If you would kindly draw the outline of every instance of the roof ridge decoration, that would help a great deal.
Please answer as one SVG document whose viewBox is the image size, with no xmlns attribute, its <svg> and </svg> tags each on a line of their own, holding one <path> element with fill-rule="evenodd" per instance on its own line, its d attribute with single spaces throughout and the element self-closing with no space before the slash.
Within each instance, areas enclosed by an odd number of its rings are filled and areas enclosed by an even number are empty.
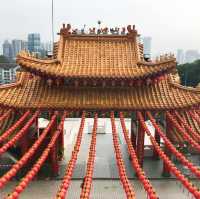
<svg viewBox="0 0 200 199">
<path fill-rule="evenodd" d="M 148 62 L 144 60 L 138 62 L 138 65 L 153 66 L 154 66 L 158 65 L 172 62 L 176 63 L 176 59 L 174 55 L 174 54 L 171 53 L 169 54 L 160 55 L 159 57 L 156 57 L 155 61 L 148 61 Z"/>
<path fill-rule="evenodd" d="M 95 28 L 89 28 L 90 31 L 87 34 L 83 28 L 80 33 L 79 31 L 78 33 L 78 29 L 72 30 L 71 24 L 67 24 L 67 26 L 64 22 L 62 26 L 63 27 L 59 30 L 61 31 L 56 34 L 67 37 L 70 36 L 96 36 L 100 37 L 109 36 L 124 36 L 127 37 L 128 35 L 130 39 L 130 36 L 134 37 L 139 36 L 139 35 L 136 29 L 135 30 L 135 25 L 128 25 L 127 28 L 123 27 L 122 28 L 120 33 L 120 28 L 116 27 L 114 28 L 116 29 L 110 28 L 110 33 L 108 27 L 103 28 L 95 30 L 97 29 Z"/>
<path fill-rule="evenodd" d="M 71 34 L 70 29 L 71 31 L 71 25 L 69 24 L 68 23 L 66 27 L 65 23 L 63 23 L 62 29 L 61 27 L 59 34 L 58 32 L 58 35 L 62 35 L 67 36 Z"/>
<path fill-rule="evenodd" d="M 69 24 L 67 24 L 67 26 L 63 23 L 62 29 L 61 27 L 59 34 L 58 32 L 58 35 L 60 35 L 60 40 L 58 46 L 57 58 L 62 64 L 64 56 L 65 41 L 65 37 L 69 36 L 71 34 L 70 29 L 71 31 L 71 25 Z"/>
<path fill-rule="evenodd" d="M 137 30 L 135 29 L 135 25 L 130 26 L 132 25 L 128 25 L 127 28 L 128 33 L 127 34 L 129 38 L 137 38 L 135 37 L 139 36 Z"/>
</svg>

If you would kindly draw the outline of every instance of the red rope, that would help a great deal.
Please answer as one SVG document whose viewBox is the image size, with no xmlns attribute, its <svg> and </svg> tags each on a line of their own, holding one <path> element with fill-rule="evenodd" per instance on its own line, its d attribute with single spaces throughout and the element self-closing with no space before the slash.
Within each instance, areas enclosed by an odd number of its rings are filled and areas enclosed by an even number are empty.
<svg viewBox="0 0 200 199">
<path fill-rule="evenodd" d="M 199 151 L 200 151 L 200 145 L 194 140 L 189 136 L 191 135 L 187 135 L 189 134 L 182 128 L 178 122 L 174 117 L 172 114 L 167 111 L 166 114 L 167 117 L 176 128 L 177 128 L 178 132 L 180 132 L 185 140 L 186 140 L 190 143 L 192 147 Z"/>
<path fill-rule="evenodd" d="M 150 199 L 156 199 L 158 198 L 150 182 L 147 178 L 145 174 L 145 173 L 140 166 L 139 162 L 138 161 L 137 156 L 130 139 L 127 131 L 124 119 L 123 113 L 121 111 L 120 114 L 120 119 L 123 132 L 124 137 L 127 145 L 129 154 L 131 157 L 131 161 L 132 165 L 136 172 L 139 179 L 143 185 L 144 188 L 148 194 L 149 198 Z"/>
<path fill-rule="evenodd" d="M 3 113 L 4 114 L 0 116 L 0 123 L 2 121 L 9 116 L 12 110 L 10 108 L 7 112 Z"/>
<path fill-rule="evenodd" d="M 193 119 L 198 123 L 199 126 L 200 124 L 200 120 L 199 115 L 194 111 L 195 112 L 189 111 L 188 112 Z"/>
<path fill-rule="evenodd" d="M 10 170 L 0 178 L 0 189 L 2 189 L 11 178 L 15 176 L 20 169 L 26 164 L 35 153 L 39 147 L 46 137 L 56 120 L 56 115 L 54 114 L 51 118 L 51 120 L 48 125 L 43 131 L 42 133 L 38 139 L 32 146 L 23 156 L 16 164 L 14 164 Z"/>
<path fill-rule="evenodd" d="M 183 165 L 187 166 L 189 170 L 199 178 L 200 178 L 200 171 L 197 166 L 196 166 L 191 162 L 181 153 L 177 150 L 167 137 L 161 130 L 158 125 L 157 125 L 155 120 L 149 111 L 147 112 L 146 112 L 148 117 L 149 117 L 150 120 L 157 132 L 164 141 L 166 145 L 175 156 L 181 161 Z"/>
<path fill-rule="evenodd" d="M 1 122 L 3 121 L 8 117 L 9 117 L 12 111 L 10 108 L 9 110 L 4 113 L 2 113 L 4 114 L 0 116 L 0 128 L 2 127 L 2 123 Z"/>
<path fill-rule="evenodd" d="M 24 121 L 30 114 L 30 111 L 28 111 L 22 115 L 20 119 L 7 130 L 0 136 L 0 143 L 4 141 L 11 135 L 13 131 L 17 129 Z"/>
<path fill-rule="evenodd" d="M 78 154 L 79 152 L 82 139 L 84 126 L 85 124 L 85 112 L 83 112 L 81 122 L 79 129 L 78 134 L 75 145 L 74 146 L 74 150 L 72 151 L 72 155 L 70 160 L 67 166 L 65 173 L 65 175 L 59 189 L 55 198 L 58 199 L 65 199 L 65 197 L 67 193 L 71 180 L 76 163 Z"/>
<path fill-rule="evenodd" d="M 111 112 L 111 121 L 112 129 L 113 141 L 115 152 L 116 159 L 117 163 L 118 169 L 120 180 L 123 186 L 127 199 L 134 199 L 136 198 L 135 193 L 133 187 L 130 182 L 127 176 L 124 162 L 122 156 L 119 144 L 119 142 L 116 129 L 114 114 L 114 112 Z"/>
<path fill-rule="evenodd" d="M 87 164 L 86 176 L 85 174 L 82 190 L 80 195 L 80 199 L 88 199 L 90 198 L 90 194 L 92 183 L 93 174 L 94 170 L 94 166 L 96 150 L 96 145 L 97 127 L 98 115 L 96 114 L 95 113 L 94 122 L 92 133 L 92 136 L 90 145 L 89 156 Z"/>
<path fill-rule="evenodd" d="M 12 192 L 10 196 L 6 197 L 8 199 L 18 199 L 20 194 L 21 194 L 28 185 L 37 174 L 42 166 L 43 164 L 46 160 L 52 148 L 55 144 L 62 130 L 62 126 L 65 120 L 66 114 L 65 112 L 58 127 L 51 139 L 49 143 L 45 149 L 42 153 L 42 154 L 35 164 L 34 164 L 32 168 L 21 181 L 15 188 L 13 192 Z"/>
<path fill-rule="evenodd" d="M 24 135 L 34 122 L 35 120 L 38 116 L 40 112 L 41 111 L 36 111 L 34 115 L 32 117 L 20 131 L 10 140 L 0 148 L 0 155 L 4 153 L 11 147 Z"/>
<path fill-rule="evenodd" d="M 193 110 L 195 111 L 198 116 L 200 115 L 200 110 L 198 109 Z"/>
<path fill-rule="evenodd" d="M 185 120 L 183 120 L 183 119 L 176 110 L 175 112 L 174 112 L 177 118 L 179 119 L 180 123 L 184 125 L 187 131 L 191 133 L 192 137 L 197 141 L 200 141 L 200 135 L 189 126 Z"/>
<path fill-rule="evenodd" d="M 141 122 L 142 127 L 146 133 L 149 137 L 151 141 L 153 146 L 157 152 L 158 154 L 165 163 L 166 164 L 167 164 L 171 172 L 175 175 L 178 180 L 180 180 L 184 187 L 188 189 L 189 192 L 193 194 L 196 199 L 200 199 L 200 191 L 180 172 L 172 162 L 161 149 L 154 138 L 151 134 L 148 128 L 145 123 L 144 119 L 141 112 L 137 112 L 137 114 L 140 124 Z"/>
</svg>

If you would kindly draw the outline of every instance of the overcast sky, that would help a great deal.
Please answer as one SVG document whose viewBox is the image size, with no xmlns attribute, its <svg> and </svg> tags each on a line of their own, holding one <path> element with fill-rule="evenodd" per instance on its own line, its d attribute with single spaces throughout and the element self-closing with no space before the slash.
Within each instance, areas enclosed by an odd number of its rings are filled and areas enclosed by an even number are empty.
<svg viewBox="0 0 200 199">
<path fill-rule="evenodd" d="M 71 23 L 74 28 L 81 28 L 85 23 L 88 27 L 93 26 L 97 26 L 97 20 L 101 20 L 103 22 L 103 26 L 125 26 L 129 24 L 135 24 L 138 31 L 142 36 L 151 36 L 153 39 L 153 53 L 176 52 L 176 49 L 180 48 L 185 50 L 190 49 L 196 49 L 200 51 L 200 0 L 84 0 L 55 0 L 55 32 L 58 32 L 62 22 Z M 13 39 L 15 38 L 26 39 L 28 32 L 40 32 L 43 41 L 47 41 L 51 40 L 51 0 L 1 0 L 0 13 L 0 45 L 4 39 Z"/>
</svg>

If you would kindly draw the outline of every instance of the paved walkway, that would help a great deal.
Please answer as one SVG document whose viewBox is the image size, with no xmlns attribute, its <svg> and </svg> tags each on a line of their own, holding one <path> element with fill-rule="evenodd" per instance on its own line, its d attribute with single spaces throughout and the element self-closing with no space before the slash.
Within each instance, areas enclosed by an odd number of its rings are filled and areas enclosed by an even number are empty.
<svg viewBox="0 0 200 199">
<path fill-rule="evenodd" d="M 111 124 L 108 118 L 105 123 L 105 128 L 106 134 L 97 134 L 96 157 L 95 161 L 95 165 L 94 178 L 99 179 L 119 179 L 118 172 L 116 164 L 114 151 L 112 137 Z M 77 163 L 73 177 L 73 179 L 79 179 L 83 178 L 85 174 L 85 170 L 87 162 L 88 154 L 88 150 L 90 143 L 91 136 L 92 135 L 88 134 L 89 126 L 93 124 L 93 119 L 86 119 L 83 138 L 82 140 L 81 149 L 79 153 Z M 65 124 L 65 141 L 66 145 L 65 152 L 65 158 L 61 165 L 60 174 L 59 178 L 61 179 L 63 176 L 65 171 L 66 165 L 70 158 L 74 143 L 76 139 L 77 134 L 80 122 L 80 120 L 74 119 L 69 119 Z M 159 160 L 155 160 L 151 159 L 152 153 L 147 146 L 145 149 L 145 154 L 144 169 L 148 177 L 152 179 L 163 179 L 162 174 L 163 163 Z M 116 120 L 116 126 L 118 131 L 119 141 L 121 148 L 126 168 L 127 174 L 129 178 L 135 179 L 135 174 L 130 161 L 129 162 L 129 157 L 126 144 L 124 139 L 119 120 Z M 177 162 L 177 167 L 183 171 L 186 175 L 190 175 L 190 177 L 194 177 L 190 172 Z M 199 155 L 194 157 L 189 157 L 196 165 L 200 165 Z M 126 118 L 126 127 L 130 130 L 130 120 Z M 104 124 L 104 120 L 99 118 L 98 122 L 102 125 Z M 148 137 L 146 137 L 145 141 L 147 145 L 150 143 Z M 174 175 L 170 177 L 174 180 Z"/>
<path fill-rule="evenodd" d="M 91 194 L 91 199 L 124 199 L 126 198 L 119 181 L 117 180 L 94 180 L 92 189 Z M 59 181 L 33 181 L 30 185 L 21 195 L 20 199 L 53 199 L 59 186 L 61 182 Z M 184 193 L 181 185 L 176 183 L 176 181 L 168 180 L 162 181 L 158 180 L 153 180 L 152 182 L 160 198 L 161 199 L 193 199 L 186 191 Z M 81 181 L 77 180 L 73 180 L 70 187 L 68 194 L 66 198 L 71 199 L 78 199 L 80 195 L 80 187 Z M 143 189 L 138 181 L 132 181 L 136 193 L 137 199 L 147 199 L 147 198 Z M 0 198 L 2 199 L 5 194 L 9 193 L 15 185 L 15 182 L 11 182 L 4 190 L 0 192 Z"/>
</svg>

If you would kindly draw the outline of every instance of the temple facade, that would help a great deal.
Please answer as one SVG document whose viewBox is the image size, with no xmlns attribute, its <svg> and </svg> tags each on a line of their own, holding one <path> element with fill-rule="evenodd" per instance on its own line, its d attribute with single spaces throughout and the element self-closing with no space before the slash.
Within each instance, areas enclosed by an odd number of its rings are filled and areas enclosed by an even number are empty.
<svg viewBox="0 0 200 199">
<path fill-rule="evenodd" d="M 81 117 L 81 123 L 72 157 L 66 169 L 66 174 L 58 192 L 56 198 L 61 199 L 65 198 L 73 172 L 80 147 L 84 124 L 86 117 L 94 117 L 94 124 L 92 132 L 92 139 L 85 178 L 80 198 L 84 199 L 89 198 L 91 188 L 95 157 L 96 135 L 98 117 L 110 116 L 111 120 L 113 136 L 113 140 L 120 179 L 127 197 L 131 199 L 135 198 L 134 189 L 128 179 L 120 150 L 115 123 L 115 117 L 119 117 L 133 167 L 149 198 L 158 199 L 158 196 L 143 170 L 144 154 L 144 140 L 145 134 L 150 138 L 153 148 L 153 158 L 159 158 L 163 160 L 163 175 L 168 176 L 173 174 L 195 198 L 200 198 L 200 192 L 176 167 L 171 159 L 172 154 L 198 178 L 200 178 L 200 170 L 179 151 L 174 147 L 178 144 L 181 148 L 186 145 L 191 152 L 198 153 L 200 149 L 200 114 L 199 110 L 200 100 L 200 90 L 196 88 L 189 88 L 181 85 L 176 68 L 176 57 L 166 54 L 154 60 L 145 59 L 143 52 L 143 46 L 138 40 L 139 35 L 135 27 L 130 25 L 120 33 L 113 30 L 111 35 L 105 30 L 99 32 L 94 30 L 87 34 L 83 32 L 79 34 L 71 29 L 71 25 L 63 25 L 59 32 L 60 38 L 54 45 L 54 52 L 52 58 L 40 59 L 25 51 L 18 53 L 17 62 L 22 69 L 18 73 L 16 82 L 5 86 L 0 86 L 1 124 L 6 121 L 7 125 L 3 125 L 0 136 L 0 155 L 16 145 L 20 147 L 21 151 L 20 159 L 4 176 L 0 177 L 0 189 L 4 187 L 29 160 L 37 161 L 8 198 L 9 199 L 18 198 L 21 193 L 38 172 L 46 160 L 51 166 L 53 175 L 58 175 L 59 163 L 63 156 L 64 141 L 63 128 L 65 117 Z M 51 121 L 38 137 L 28 132 L 31 127 L 37 129 L 38 117 L 43 114 Z M 124 120 L 124 116 L 131 117 L 131 137 L 127 131 Z M 156 133 L 153 137 L 145 122 L 148 119 L 155 128 Z M 161 137 L 164 142 L 164 147 L 161 147 Z M 37 152 L 40 156 L 33 155 Z"/>
</svg>

